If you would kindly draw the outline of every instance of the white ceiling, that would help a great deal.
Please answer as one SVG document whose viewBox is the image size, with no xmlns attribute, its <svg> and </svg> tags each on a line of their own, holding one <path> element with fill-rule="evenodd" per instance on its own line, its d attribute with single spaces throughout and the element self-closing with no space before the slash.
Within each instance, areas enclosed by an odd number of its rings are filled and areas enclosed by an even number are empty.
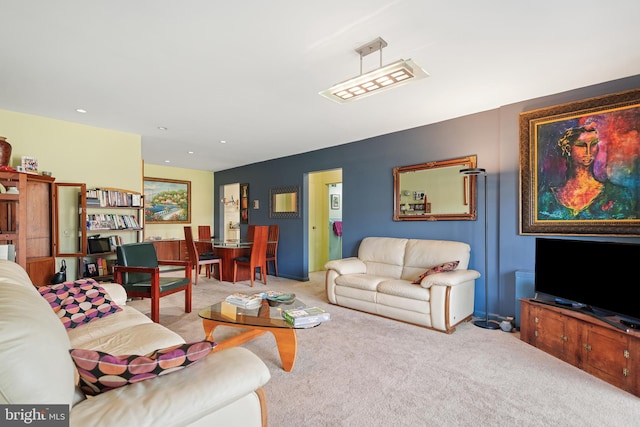
<svg viewBox="0 0 640 427">
<path fill-rule="evenodd" d="M 346 143 L 491 109 L 515 102 L 565 91 L 640 73 L 640 2 L 636 0 L 601 2 L 590 0 L 541 0 L 534 2 L 510 0 L 398 0 L 394 1 L 374 0 L 255 0 L 231 1 L 205 0 L 0 0 L 0 109 L 37 115 L 142 135 L 142 156 L 146 163 L 213 171 Z M 382 51 L 383 64 L 411 58 L 431 75 L 425 79 L 341 106 L 318 95 L 319 91 L 360 73 L 360 61 L 355 49 L 381 36 L 389 45 Z M 380 66 L 378 53 L 364 57 L 364 72 Z M 76 107 L 87 110 L 86 114 L 76 113 Z"/>
</svg>

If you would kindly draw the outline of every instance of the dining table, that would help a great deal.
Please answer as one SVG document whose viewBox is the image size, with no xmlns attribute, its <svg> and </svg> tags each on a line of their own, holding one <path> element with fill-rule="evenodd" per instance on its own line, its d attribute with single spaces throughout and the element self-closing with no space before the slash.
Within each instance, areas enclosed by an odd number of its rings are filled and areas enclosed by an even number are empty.
<svg viewBox="0 0 640 427">
<path fill-rule="evenodd" d="M 251 247 L 253 243 L 252 241 L 232 239 L 233 240 L 209 239 L 198 239 L 198 242 L 209 243 L 212 245 L 214 254 L 220 256 L 222 260 L 221 280 L 229 282 L 233 282 L 233 275 L 234 259 L 238 257 L 250 256 Z M 237 276 L 237 281 L 250 280 L 250 275 L 248 269 L 238 269 Z"/>
<path fill-rule="evenodd" d="M 253 241 L 244 239 L 222 239 L 213 238 L 209 239 L 196 239 L 195 241 L 199 251 L 203 244 L 212 245 L 214 255 L 220 256 L 222 260 L 221 280 L 231 282 L 233 282 L 233 260 L 238 257 L 249 257 Z M 236 281 L 250 280 L 250 271 L 245 268 L 238 269 Z M 270 241 L 266 243 L 274 243 Z"/>
</svg>

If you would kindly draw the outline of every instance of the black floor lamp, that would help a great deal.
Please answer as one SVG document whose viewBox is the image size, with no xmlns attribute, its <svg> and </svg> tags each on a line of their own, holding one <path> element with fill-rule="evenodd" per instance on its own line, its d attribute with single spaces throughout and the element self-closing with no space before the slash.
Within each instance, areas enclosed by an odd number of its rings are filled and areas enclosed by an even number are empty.
<svg viewBox="0 0 640 427">
<path fill-rule="evenodd" d="M 482 175 L 484 180 L 484 246 L 485 252 L 484 256 L 485 262 L 484 276 L 485 286 L 485 320 L 478 320 L 474 321 L 474 325 L 487 329 L 499 329 L 499 325 L 497 322 L 489 320 L 488 296 L 488 226 L 487 203 L 487 174 L 485 169 L 481 168 L 468 168 L 459 170 L 462 175 Z"/>
</svg>

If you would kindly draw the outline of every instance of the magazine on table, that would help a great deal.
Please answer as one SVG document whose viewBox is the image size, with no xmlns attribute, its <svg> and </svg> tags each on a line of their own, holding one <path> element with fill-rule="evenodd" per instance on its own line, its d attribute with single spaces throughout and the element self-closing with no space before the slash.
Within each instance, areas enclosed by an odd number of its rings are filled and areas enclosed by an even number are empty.
<svg viewBox="0 0 640 427">
<path fill-rule="evenodd" d="M 330 320 L 330 313 L 318 307 L 306 307 L 304 308 L 285 310 L 283 312 L 283 318 L 288 322 L 296 326 L 304 326 L 316 324 Z"/>
<path fill-rule="evenodd" d="M 226 302 L 243 308 L 252 309 L 260 307 L 262 303 L 264 297 L 264 293 L 247 294 L 245 293 L 239 292 L 230 295 L 225 298 Z"/>
</svg>

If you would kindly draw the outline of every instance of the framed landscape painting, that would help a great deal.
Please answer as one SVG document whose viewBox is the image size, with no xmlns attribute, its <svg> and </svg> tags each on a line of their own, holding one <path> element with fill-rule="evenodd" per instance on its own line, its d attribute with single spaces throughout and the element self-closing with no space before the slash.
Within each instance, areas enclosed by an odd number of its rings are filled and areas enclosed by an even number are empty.
<svg viewBox="0 0 640 427">
<path fill-rule="evenodd" d="M 520 113 L 520 234 L 589 235 L 640 235 L 640 89 L 628 91 L 527 112 Z"/>
<path fill-rule="evenodd" d="M 158 178 L 144 177 L 144 211 L 145 223 L 191 223 L 191 202 L 190 181 L 186 181 Z"/>
</svg>

